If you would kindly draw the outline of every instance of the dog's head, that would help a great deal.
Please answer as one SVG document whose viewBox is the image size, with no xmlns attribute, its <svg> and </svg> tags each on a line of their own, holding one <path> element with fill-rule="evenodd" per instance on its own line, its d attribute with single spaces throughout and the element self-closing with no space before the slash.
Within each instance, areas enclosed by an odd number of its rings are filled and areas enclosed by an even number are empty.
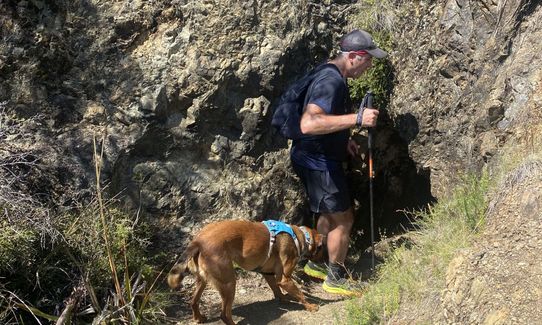
<svg viewBox="0 0 542 325">
<path fill-rule="evenodd" d="M 307 227 L 303 227 L 305 231 L 309 234 L 310 238 L 307 256 L 311 260 L 317 262 L 323 260 L 324 254 L 324 242 L 325 236 L 321 234 L 317 233 L 316 229 L 312 229 Z"/>
</svg>

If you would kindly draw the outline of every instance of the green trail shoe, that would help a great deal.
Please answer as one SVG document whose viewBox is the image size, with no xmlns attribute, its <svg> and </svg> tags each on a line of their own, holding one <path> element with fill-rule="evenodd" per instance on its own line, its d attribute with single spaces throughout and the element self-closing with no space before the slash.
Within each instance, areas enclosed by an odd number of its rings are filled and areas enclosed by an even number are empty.
<svg viewBox="0 0 542 325">
<path fill-rule="evenodd" d="M 314 278 L 319 278 L 317 279 L 325 280 L 327 276 L 327 267 L 325 267 L 325 265 L 312 262 L 313 261 L 308 261 L 305 265 L 303 270 L 305 274 L 306 274 Z"/>
<path fill-rule="evenodd" d="M 337 279 L 337 280 L 327 277 L 324 282 L 322 286 L 326 292 L 336 294 L 350 296 L 360 296 L 367 287 L 369 285 L 365 282 L 359 282 L 351 280 L 344 278 Z"/>
</svg>

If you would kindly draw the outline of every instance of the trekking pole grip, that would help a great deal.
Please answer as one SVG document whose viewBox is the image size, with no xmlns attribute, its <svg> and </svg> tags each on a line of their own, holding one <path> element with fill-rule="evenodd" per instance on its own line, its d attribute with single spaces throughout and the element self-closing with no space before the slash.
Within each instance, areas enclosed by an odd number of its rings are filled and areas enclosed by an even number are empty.
<svg viewBox="0 0 542 325">
<path fill-rule="evenodd" d="M 367 102 L 366 107 L 372 109 L 373 107 L 373 97 L 374 99 L 373 93 L 370 89 L 367 93 Z"/>
</svg>

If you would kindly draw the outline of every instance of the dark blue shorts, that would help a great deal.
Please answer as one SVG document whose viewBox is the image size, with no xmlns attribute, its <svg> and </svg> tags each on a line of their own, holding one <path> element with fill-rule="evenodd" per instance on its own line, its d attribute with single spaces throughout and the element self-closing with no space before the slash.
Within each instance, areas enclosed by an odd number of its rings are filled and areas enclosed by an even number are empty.
<svg viewBox="0 0 542 325">
<path fill-rule="evenodd" d="M 352 204 L 344 170 L 340 168 L 336 170 L 326 171 L 322 171 L 309 169 L 292 162 L 292 166 L 304 185 L 307 194 L 309 198 L 310 208 L 313 213 L 329 213 L 344 212 L 350 208 Z"/>
</svg>

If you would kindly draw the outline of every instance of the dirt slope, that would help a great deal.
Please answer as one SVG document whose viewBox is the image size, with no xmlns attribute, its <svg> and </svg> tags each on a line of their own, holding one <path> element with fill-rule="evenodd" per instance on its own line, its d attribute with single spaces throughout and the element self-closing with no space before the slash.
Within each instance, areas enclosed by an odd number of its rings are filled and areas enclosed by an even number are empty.
<svg viewBox="0 0 542 325">
<path fill-rule="evenodd" d="M 503 184 L 500 191 L 490 206 L 487 229 L 475 246 L 457 257 L 451 263 L 447 276 L 447 289 L 442 298 L 443 306 L 440 322 L 451 324 L 542 324 L 542 256 L 540 252 L 542 248 L 542 161 L 535 161 L 524 164 L 510 174 Z"/>
</svg>

